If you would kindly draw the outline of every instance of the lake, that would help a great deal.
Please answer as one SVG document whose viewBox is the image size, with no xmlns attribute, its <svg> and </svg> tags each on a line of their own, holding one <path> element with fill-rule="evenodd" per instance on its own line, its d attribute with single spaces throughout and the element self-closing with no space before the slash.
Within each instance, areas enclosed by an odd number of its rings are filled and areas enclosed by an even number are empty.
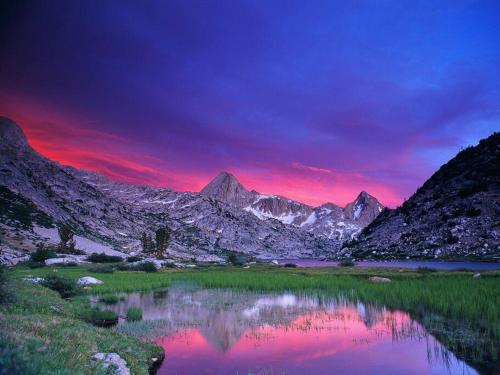
<svg viewBox="0 0 500 375">
<path fill-rule="evenodd" d="M 383 307 L 361 302 L 353 302 L 341 297 L 327 297 L 320 295 L 303 295 L 286 292 L 280 293 L 260 293 L 229 290 L 205 289 L 182 283 L 161 291 L 123 295 L 125 299 L 114 306 L 105 306 L 125 316 L 128 308 L 139 305 L 143 310 L 143 321 L 135 323 L 120 322 L 116 329 L 132 334 L 146 335 L 164 348 L 166 356 L 157 374 L 245 374 L 288 374 L 469 374 L 478 374 L 475 370 L 459 359 L 406 313 L 402 311 L 391 311 Z"/>
<path fill-rule="evenodd" d="M 356 266 L 365 267 L 386 267 L 409 268 L 427 267 L 439 270 L 447 270 L 464 269 L 482 271 L 500 269 L 500 263 L 488 262 L 442 261 L 361 261 L 356 262 Z M 278 260 L 279 264 L 293 263 L 300 267 L 326 267 L 337 266 L 339 262 L 331 261 L 324 261 L 309 259 L 283 259 Z"/>
</svg>

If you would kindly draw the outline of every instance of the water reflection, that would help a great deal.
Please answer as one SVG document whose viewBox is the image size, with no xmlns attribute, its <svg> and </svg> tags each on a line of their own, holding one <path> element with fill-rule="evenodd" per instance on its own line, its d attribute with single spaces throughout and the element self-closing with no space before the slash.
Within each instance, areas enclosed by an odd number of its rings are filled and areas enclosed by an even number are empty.
<svg viewBox="0 0 500 375">
<path fill-rule="evenodd" d="M 477 374 L 474 370 L 458 359 L 404 312 L 389 310 L 361 302 L 353 303 L 343 298 L 326 298 L 322 296 L 305 296 L 288 293 L 274 294 L 263 294 L 226 290 L 209 290 L 180 285 L 161 292 L 128 295 L 126 300 L 113 307 L 122 316 L 130 306 L 142 306 L 144 320 L 151 321 L 151 335 L 156 336 L 156 342 L 165 348 L 165 360 L 158 373 L 163 374 Z"/>
</svg>

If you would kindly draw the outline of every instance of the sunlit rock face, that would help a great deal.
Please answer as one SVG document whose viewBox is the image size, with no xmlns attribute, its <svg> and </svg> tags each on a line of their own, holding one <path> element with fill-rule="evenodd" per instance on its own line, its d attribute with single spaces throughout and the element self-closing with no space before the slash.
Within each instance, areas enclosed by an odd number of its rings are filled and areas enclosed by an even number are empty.
<svg viewBox="0 0 500 375">
<path fill-rule="evenodd" d="M 262 258 L 335 258 L 343 241 L 352 237 L 366 224 L 376 200 L 365 198 L 362 204 L 354 203 L 355 213 L 350 213 L 351 209 L 342 209 L 330 203 L 316 208 L 278 196 L 267 196 L 248 190 L 233 176 L 224 172 L 218 175 L 201 193 L 179 192 L 161 188 L 114 182 L 99 174 L 60 165 L 47 159 L 30 147 L 21 129 L 14 122 L 0 117 L 0 202 L 6 209 L 0 211 L 0 246 L 16 249 L 31 250 L 38 243 L 55 243 L 59 242 L 56 225 L 69 224 L 77 234 L 77 246 L 86 252 L 129 253 L 142 251 L 140 240 L 144 232 L 153 234 L 156 229 L 166 226 L 171 229 L 171 238 L 165 256 L 172 258 L 187 259 L 195 258 L 200 261 L 223 261 L 231 250 Z"/>
<path fill-rule="evenodd" d="M 180 284 L 160 293 L 130 294 L 125 300 L 114 306 L 105 306 L 123 315 L 130 306 L 139 306 L 143 309 L 145 322 L 140 325 L 152 327 L 148 337 L 164 347 L 166 355 L 159 373 L 191 373 L 224 374 L 251 373 L 322 374 L 341 373 L 360 374 L 373 373 L 374 368 L 381 373 L 400 374 L 448 374 L 463 373 L 476 374 L 475 370 L 459 360 L 406 313 L 399 311 L 391 311 L 371 303 L 353 302 L 341 297 L 334 298 L 299 295 L 291 293 L 258 293 L 229 290 L 206 290 Z M 117 329 L 127 332 L 134 327 L 122 320 Z"/>
<path fill-rule="evenodd" d="M 339 243 L 353 238 L 367 225 L 381 213 L 384 207 L 374 197 L 363 191 L 359 195 L 356 200 L 348 204 L 343 208 L 339 207 L 332 203 L 327 203 L 318 207 L 314 207 L 277 195 L 261 194 L 255 191 L 248 191 L 233 175 L 223 171 L 211 181 L 201 192 L 205 196 L 211 197 L 251 213 L 261 220 L 275 220 L 287 225 L 295 227 L 307 232 Z"/>
</svg>

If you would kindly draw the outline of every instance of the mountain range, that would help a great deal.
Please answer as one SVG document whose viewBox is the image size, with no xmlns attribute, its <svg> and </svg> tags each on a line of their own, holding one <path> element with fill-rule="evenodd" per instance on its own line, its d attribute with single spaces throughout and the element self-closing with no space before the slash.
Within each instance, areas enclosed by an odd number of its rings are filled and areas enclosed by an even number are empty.
<svg viewBox="0 0 500 375">
<path fill-rule="evenodd" d="M 475 146 L 464 150 L 442 167 L 397 209 L 384 208 L 374 197 L 363 191 L 354 201 L 343 207 L 328 203 L 315 207 L 278 195 L 263 194 L 246 188 L 229 172 L 221 172 L 199 192 L 180 192 L 158 187 L 136 185 L 113 181 L 99 174 L 62 165 L 44 157 L 31 147 L 20 127 L 6 117 L 0 117 L 0 249 L 31 251 L 39 244 L 59 242 L 57 227 L 65 224 L 75 232 L 77 247 L 87 252 L 134 254 L 142 251 L 141 237 L 166 227 L 171 235 L 165 256 L 172 259 L 195 259 L 199 261 L 224 261 L 234 252 L 264 259 L 310 258 L 321 259 L 409 259 L 413 258 L 491 260 L 500 260 L 500 133 L 495 133 Z"/>
<path fill-rule="evenodd" d="M 71 227 L 76 234 L 77 246 L 87 252 L 96 251 L 134 253 L 141 251 L 141 238 L 144 233 L 152 233 L 160 227 L 168 227 L 172 235 L 166 253 L 167 257 L 213 261 L 222 261 L 233 251 L 261 258 L 318 258 L 335 257 L 344 241 L 352 239 L 385 208 L 367 192 L 361 192 L 355 201 L 343 208 L 330 203 L 314 207 L 277 195 L 266 195 L 245 189 L 233 175 L 223 171 L 200 192 L 178 192 L 169 189 L 116 182 L 96 173 L 61 165 L 44 157 L 31 147 L 20 127 L 6 117 L 0 117 L 0 245 L 6 248 L 32 250 L 38 243 L 58 242 L 57 226 L 63 224 Z"/>
</svg>

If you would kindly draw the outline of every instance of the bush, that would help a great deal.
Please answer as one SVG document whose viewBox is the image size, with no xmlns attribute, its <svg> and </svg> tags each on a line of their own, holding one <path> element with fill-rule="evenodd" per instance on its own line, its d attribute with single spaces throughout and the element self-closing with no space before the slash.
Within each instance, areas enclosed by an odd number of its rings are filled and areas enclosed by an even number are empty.
<svg viewBox="0 0 500 375">
<path fill-rule="evenodd" d="M 454 236 L 451 232 L 447 234 L 446 242 L 449 244 L 454 244 L 458 243 L 458 237 Z"/>
<path fill-rule="evenodd" d="M 12 374 L 35 375 L 39 373 L 34 367 L 29 357 L 29 354 L 24 352 L 14 344 L 14 342 L 4 337 L 0 337 L 0 374 L 4 375 Z"/>
<path fill-rule="evenodd" d="M 60 294 L 62 298 L 67 298 L 75 296 L 83 293 L 83 288 L 78 284 L 77 284 L 76 280 L 69 279 L 55 275 L 50 275 L 45 278 L 42 284 L 44 286 L 51 289 L 56 291 Z"/>
<path fill-rule="evenodd" d="M 69 263 L 64 263 L 60 264 L 60 266 L 67 267 L 74 267 L 78 266 L 78 263 L 74 262 L 67 262 Z"/>
<path fill-rule="evenodd" d="M 481 214 L 481 210 L 473 207 L 469 207 L 465 212 L 465 215 L 468 217 L 476 217 L 480 215 Z"/>
<path fill-rule="evenodd" d="M 296 264 L 292 263 L 288 263 L 284 264 L 284 267 L 291 268 L 296 268 L 297 266 Z"/>
<path fill-rule="evenodd" d="M 143 312 L 141 308 L 137 307 L 132 307 L 128 309 L 126 314 L 127 320 L 128 321 L 132 322 L 133 321 L 140 321 L 142 318 Z"/>
<path fill-rule="evenodd" d="M 111 310 L 100 310 L 97 308 L 93 308 L 89 310 L 84 314 L 84 319 L 94 325 L 101 327 L 109 327 L 118 323 L 118 314 Z"/>
<path fill-rule="evenodd" d="M 33 262 L 42 263 L 43 263 L 48 259 L 57 257 L 57 255 L 54 249 L 42 246 L 38 246 L 35 252 L 32 253 L 30 257 Z"/>
<path fill-rule="evenodd" d="M 95 266 L 87 268 L 87 269 L 89 272 L 98 273 L 112 273 L 115 271 L 115 267 L 114 267 L 111 265 L 98 265 L 100 266 Z"/>
<path fill-rule="evenodd" d="M 245 263 L 234 253 L 230 253 L 228 256 L 228 260 L 232 265 L 237 266 L 241 266 Z"/>
<path fill-rule="evenodd" d="M 119 296 L 109 294 L 111 295 L 106 295 L 100 296 L 99 301 L 100 302 L 110 305 L 117 304 L 120 300 Z"/>
<path fill-rule="evenodd" d="M 149 261 L 145 261 L 147 262 L 142 262 L 138 264 L 132 265 L 126 268 L 129 270 L 136 271 L 154 272 L 156 272 L 158 271 L 154 263 Z"/>
<path fill-rule="evenodd" d="M 437 270 L 433 268 L 427 267 L 423 266 L 425 267 L 418 267 L 417 270 L 418 273 L 424 273 L 422 274 L 436 272 Z"/>
<path fill-rule="evenodd" d="M 119 256 L 113 256 L 107 255 L 104 253 L 99 253 L 101 254 L 95 253 L 93 253 L 87 257 L 87 260 L 94 263 L 114 263 L 121 262 L 122 258 Z"/>
<path fill-rule="evenodd" d="M 8 282 L 6 272 L 6 270 L 4 266 L 0 265 L 0 304 L 3 303 L 10 301 L 13 299 L 13 294 L 9 291 L 8 286 Z"/>
<path fill-rule="evenodd" d="M 131 256 L 127 258 L 127 262 L 131 263 L 139 261 L 140 261 L 144 258 L 137 256 Z"/>
<path fill-rule="evenodd" d="M 338 266 L 343 267 L 351 267 L 355 266 L 355 262 L 351 259 L 342 259 L 338 264 Z"/>
</svg>

